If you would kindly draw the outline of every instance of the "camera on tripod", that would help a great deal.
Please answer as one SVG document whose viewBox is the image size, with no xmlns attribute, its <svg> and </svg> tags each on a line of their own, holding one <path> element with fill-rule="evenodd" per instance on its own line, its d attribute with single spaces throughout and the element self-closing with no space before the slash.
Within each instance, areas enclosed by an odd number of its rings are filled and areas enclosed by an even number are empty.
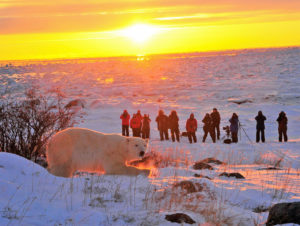
<svg viewBox="0 0 300 226">
<path fill-rule="evenodd" d="M 229 137 L 230 135 L 230 127 L 229 126 L 225 126 L 224 128 L 223 126 L 223 130 L 226 132 L 226 136 Z"/>
</svg>

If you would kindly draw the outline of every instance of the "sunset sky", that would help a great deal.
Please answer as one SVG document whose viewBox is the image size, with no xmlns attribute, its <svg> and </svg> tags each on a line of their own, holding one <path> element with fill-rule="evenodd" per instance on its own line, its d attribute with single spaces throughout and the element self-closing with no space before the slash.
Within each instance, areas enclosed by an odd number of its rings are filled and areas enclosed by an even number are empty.
<svg viewBox="0 0 300 226">
<path fill-rule="evenodd" d="M 254 0 L 250 1 L 238 0 L 116 0 L 88 0 L 82 1 L 70 0 L 0 0 L 0 60 L 60 58 L 118 56 L 129 55 L 188 52 L 265 47 L 300 46 L 300 0 Z"/>
</svg>

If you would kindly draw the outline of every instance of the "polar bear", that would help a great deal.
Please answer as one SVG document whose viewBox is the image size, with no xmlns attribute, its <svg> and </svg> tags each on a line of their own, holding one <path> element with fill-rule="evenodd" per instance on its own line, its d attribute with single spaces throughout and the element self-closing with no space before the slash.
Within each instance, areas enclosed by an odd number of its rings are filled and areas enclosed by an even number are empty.
<svg viewBox="0 0 300 226">
<path fill-rule="evenodd" d="M 106 174 L 133 175 L 144 174 L 148 176 L 151 171 L 144 169 L 139 169 L 125 164 L 129 161 L 139 159 L 144 156 L 147 146 L 147 141 L 136 137 L 126 137 L 116 134 L 106 134 L 83 128 L 69 128 L 55 134 L 48 143 L 46 152 L 49 172 L 57 176 L 68 177 L 72 177 L 73 173 L 78 170 L 92 172 L 105 172 Z"/>
</svg>

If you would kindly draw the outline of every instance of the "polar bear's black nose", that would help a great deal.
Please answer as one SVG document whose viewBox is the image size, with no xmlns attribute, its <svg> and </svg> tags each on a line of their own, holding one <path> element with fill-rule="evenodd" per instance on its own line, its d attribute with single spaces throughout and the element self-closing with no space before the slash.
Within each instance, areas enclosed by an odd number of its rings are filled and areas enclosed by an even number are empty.
<svg viewBox="0 0 300 226">
<path fill-rule="evenodd" d="M 145 153 L 146 152 L 142 151 L 140 153 L 140 157 L 143 157 Z"/>
</svg>

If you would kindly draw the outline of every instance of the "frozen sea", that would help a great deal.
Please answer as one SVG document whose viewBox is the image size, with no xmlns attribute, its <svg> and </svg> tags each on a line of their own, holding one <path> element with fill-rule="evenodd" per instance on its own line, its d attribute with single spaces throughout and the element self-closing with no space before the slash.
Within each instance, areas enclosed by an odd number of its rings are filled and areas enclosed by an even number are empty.
<svg viewBox="0 0 300 226">
<path fill-rule="evenodd" d="M 4 99 L 13 94 L 16 100 L 24 95 L 24 90 L 34 85 L 43 92 L 60 89 L 68 101 L 79 99 L 83 101 L 85 115 L 76 126 L 83 127 L 107 133 L 121 133 L 120 115 L 126 108 L 131 115 L 138 110 L 151 116 L 151 135 L 149 149 L 168 157 L 170 164 L 163 168 L 155 169 L 154 176 L 147 178 L 138 177 L 134 182 L 137 189 L 135 197 L 131 196 L 133 179 L 125 176 L 115 177 L 100 175 L 95 175 L 72 179 L 56 178 L 39 169 L 41 175 L 47 174 L 50 180 L 44 184 L 43 188 L 19 190 L 18 185 L 33 187 L 33 179 L 36 166 L 29 170 L 29 183 L 22 179 L 17 167 L 12 167 L 14 161 L 22 161 L 0 152 L 0 191 L 11 193 L 11 198 L 0 197 L 0 223 L 18 225 L 18 222 L 25 225 L 41 225 L 46 222 L 50 224 L 99 225 L 166 225 L 163 214 L 181 211 L 188 213 L 200 224 L 209 223 L 213 225 L 217 222 L 209 218 L 205 212 L 201 211 L 201 205 L 192 208 L 184 203 L 187 199 L 172 202 L 173 190 L 168 189 L 174 181 L 187 180 L 205 183 L 210 192 L 203 194 L 203 203 L 209 203 L 208 197 L 214 196 L 213 203 L 224 211 L 212 213 L 221 216 L 219 222 L 223 225 L 230 221 L 229 225 L 250 225 L 261 224 L 266 221 L 268 212 L 254 213 L 253 209 L 260 207 L 269 207 L 273 204 L 280 202 L 300 201 L 300 48 L 280 48 L 201 53 L 130 57 L 39 61 L 0 62 L 0 98 Z M 155 120 L 158 110 L 163 109 L 168 115 L 172 109 L 177 111 L 180 119 L 180 130 L 185 131 L 186 120 L 192 112 L 198 121 L 199 128 L 197 132 L 198 140 L 202 139 L 203 134 L 201 121 L 206 113 L 210 113 L 215 106 L 221 114 L 221 127 L 228 125 L 228 121 L 233 112 L 238 113 L 242 127 L 239 144 L 224 145 L 221 141 L 214 145 L 208 136 L 206 143 L 189 144 L 184 136 L 179 144 L 170 141 L 160 142 Z M 209 157 L 214 157 L 228 163 L 224 166 L 216 166 L 214 171 L 206 170 L 200 173 L 210 177 L 214 180 L 200 179 L 193 176 L 196 172 L 191 167 L 194 162 Z M 266 117 L 266 144 L 255 144 L 255 131 L 256 123 L 254 118 L 261 109 Z M 276 120 L 280 111 L 285 111 L 289 120 L 288 127 L 289 143 L 279 143 Z M 119 189 L 131 188 L 129 193 L 125 191 L 123 203 L 107 197 L 111 193 L 104 187 L 119 183 Z M 99 193 L 92 191 L 82 194 L 80 188 L 86 186 L 85 181 L 95 181 L 90 187 L 95 186 L 103 191 L 103 203 L 93 203 Z M 218 177 L 219 172 L 241 172 L 247 178 L 242 181 Z M 27 211 L 24 215 L 13 218 L 6 207 Z M 282 158 L 280 171 L 266 171 L 258 169 L 272 166 Z M 70 195 L 67 189 L 60 186 L 65 183 L 68 187 L 72 182 L 79 189 Z M 16 207 L 26 199 L 35 200 L 32 206 Z M 170 196 L 153 201 L 163 191 Z M 39 196 L 43 192 L 42 199 L 36 200 L 32 196 Z M 64 194 L 64 201 L 57 195 L 60 188 L 60 194 Z M 31 218 L 26 215 L 32 216 L 37 210 L 38 216 Z M 111 212 L 108 208 L 116 209 Z M 220 137 L 224 136 L 223 130 Z M 72 198 L 76 192 L 76 198 Z"/>
</svg>

